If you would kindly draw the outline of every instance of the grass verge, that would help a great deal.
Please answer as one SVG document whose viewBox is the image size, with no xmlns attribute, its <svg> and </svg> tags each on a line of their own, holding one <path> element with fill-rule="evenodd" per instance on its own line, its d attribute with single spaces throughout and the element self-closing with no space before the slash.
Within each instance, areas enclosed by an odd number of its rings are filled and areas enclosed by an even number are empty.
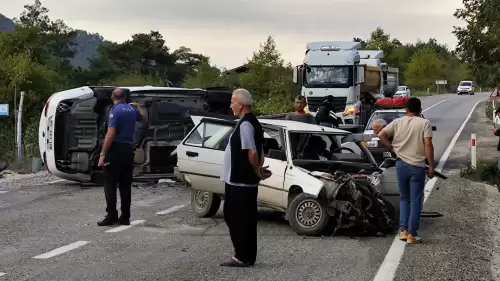
<svg viewBox="0 0 500 281">
<path fill-rule="evenodd" d="M 498 159 L 490 159 L 488 160 L 478 160 L 477 166 L 475 169 L 470 166 L 470 164 L 465 168 L 461 170 L 460 175 L 461 178 L 465 178 L 474 181 L 486 183 L 491 185 L 495 185 L 500 193 L 500 176 L 498 166 Z"/>
</svg>

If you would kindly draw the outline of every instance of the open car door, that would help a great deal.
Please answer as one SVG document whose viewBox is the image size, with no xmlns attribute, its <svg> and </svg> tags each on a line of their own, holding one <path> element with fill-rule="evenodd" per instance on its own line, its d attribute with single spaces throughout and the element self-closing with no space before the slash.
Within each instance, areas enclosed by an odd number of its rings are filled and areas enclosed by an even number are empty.
<svg viewBox="0 0 500 281">
<path fill-rule="evenodd" d="M 180 173 L 184 174 L 195 190 L 206 191 L 224 195 L 224 184 L 220 179 L 221 171 L 224 158 L 224 152 L 229 140 L 230 135 L 236 123 L 235 121 L 207 118 L 203 118 L 195 121 L 196 126 L 178 146 L 177 151 L 178 162 L 177 163 Z"/>
</svg>

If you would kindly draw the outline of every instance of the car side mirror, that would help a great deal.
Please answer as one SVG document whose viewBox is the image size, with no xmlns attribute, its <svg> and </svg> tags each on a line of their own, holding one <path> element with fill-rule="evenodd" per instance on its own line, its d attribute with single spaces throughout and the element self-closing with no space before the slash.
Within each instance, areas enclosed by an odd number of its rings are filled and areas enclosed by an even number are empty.
<svg viewBox="0 0 500 281">
<path fill-rule="evenodd" d="M 381 163 L 380 168 L 387 168 L 385 169 L 393 167 L 396 165 L 396 159 L 392 158 L 387 158 Z"/>
<path fill-rule="evenodd" d="M 286 152 L 281 150 L 271 149 L 268 152 L 268 158 L 270 158 L 283 161 L 287 161 Z"/>
<path fill-rule="evenodd" d="M 436 131 L 437 130 L 436 126 L 432 126 L 432 131 Z"/>
</svg>

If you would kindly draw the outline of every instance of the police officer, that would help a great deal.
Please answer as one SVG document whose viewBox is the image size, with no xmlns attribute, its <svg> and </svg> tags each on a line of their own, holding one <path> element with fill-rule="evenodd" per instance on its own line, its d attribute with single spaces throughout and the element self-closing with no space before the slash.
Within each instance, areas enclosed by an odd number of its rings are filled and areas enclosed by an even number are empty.
<svg viewBox="0 0 500 281">
<path fill-rule="evenodd" d="M 123 225 L 130 225 L 131 190 L 133 161 L 133 137 L 136 121 L 147 121 L 147 116 L 146 111 L 136 103 L 126 104 L 127 90 L 119 88 L 113 90 L 111 97 L 114 105 L 109 112 L 108 127 L 99 159 L 98 166 L 103 168 L 105 175 L 105 182 L 104 187 L 106 203 L 106 209 L 107 215 L 104 220 L 98 222 L 98 226 L 107 226 L 112 225 L 118 222 Z M 121 202 L 121 215 L 118 219 L 118 213 L 116 209 L 117 194 L 117 184 L 119 185 Z"/>
</svg>

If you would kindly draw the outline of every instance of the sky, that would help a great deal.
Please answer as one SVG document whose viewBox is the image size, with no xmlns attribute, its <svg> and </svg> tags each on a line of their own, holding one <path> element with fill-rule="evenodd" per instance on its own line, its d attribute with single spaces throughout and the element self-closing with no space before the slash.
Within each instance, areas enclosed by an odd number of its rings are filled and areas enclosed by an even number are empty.
<svg viewBox="0 0 500 281">
<path fill-rule="evenodd" d="M 48 8 L 51 19 L 60 19 L 73 28 L 83 29 L 93 33 L 99 33 L 108 40 L 120 42 L 130 39 L 131 35 L 137 33 L 147 33 L 151 30 L 156 30 L 163 34 L 168 48 L 175 49 L 181 46 L 187 46 L 195 52 L 208 55 L 213 63 L 220 67 L 232 68 L 244 64 L 266 39 L 270 34 L 275 40 L 278 48 L 287 62 L 301 64 L 307 42 L 320 41 L 351 41 L 353 37 L 367 38 L 375 28 L 380 27 L 403 43 L 412 43 L 419 39 L 426 40 L 432 37 L 452 48 L 456 47 L 456 37 L 452 34 L 453 28 L 464 24 L 452 16 L 455 10 L 462 7 L 462 0 L 304 0 L 300 1 L 296 0 L 88 0 L 84 1 L 66 0 L 42 0 L 42 5 Z M 33 3 L 26 0 L 11 0 L 0 3 L 0 13 L 11 18 L 20 16 L 24 5 Z"/>
</svg>

